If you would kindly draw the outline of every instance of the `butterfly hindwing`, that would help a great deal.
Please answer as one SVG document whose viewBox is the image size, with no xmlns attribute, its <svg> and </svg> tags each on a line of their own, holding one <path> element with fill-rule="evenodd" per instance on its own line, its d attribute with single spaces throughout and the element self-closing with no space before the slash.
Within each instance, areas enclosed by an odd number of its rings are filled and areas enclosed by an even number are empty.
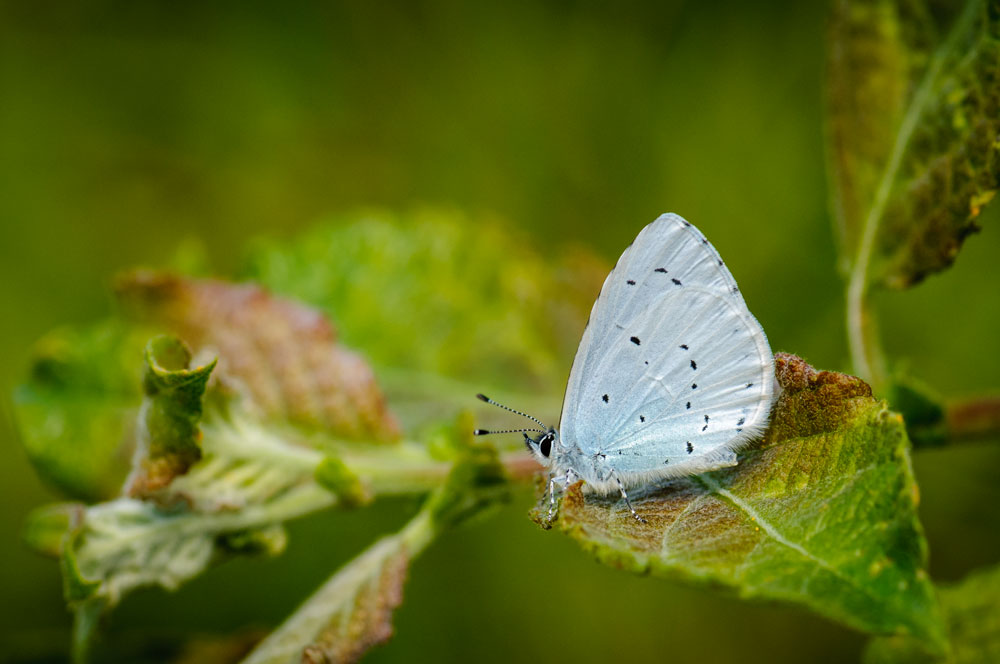
<svg viewBox="0 0 1000 664">
<path fill-rule="evenodd" d="M 560 425 L 563 442 L 577 445 L 586 454 L 605 454 L 619 476 L 683 475 L 727 464 L 734 449 L 764 428 L 773 398 L 773 359 L 762 328 L 749 312 L 733 278 L 717 253 L 700 232 L 677 215 L 664 215 L 642 231 L 607 278 L 593 309 L 570 374 Z"/>
</svg>

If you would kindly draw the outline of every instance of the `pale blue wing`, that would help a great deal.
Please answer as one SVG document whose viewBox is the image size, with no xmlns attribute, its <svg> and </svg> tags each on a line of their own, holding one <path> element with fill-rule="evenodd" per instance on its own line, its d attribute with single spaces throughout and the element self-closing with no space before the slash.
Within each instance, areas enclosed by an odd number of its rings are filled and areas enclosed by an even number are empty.
<svg viewBox="0 0 1000 664">
<path fill-rule="evenodd" d="M 630 473 L 663 475 L 686 474 L 721 465 L 733 456 L 731 451 L 763 429 L 774 397 L 773 358 L 762 328 L 749 312 L 735 282 L 716 251 L 698 230 L 677 215 L 664 215 L 641 231 L 608 277 L 595 304 L 571 371 L 559 430 L 564 443 L 578 445 L 586 455 L 603 453 L 621 477 Z"/>
</svg>

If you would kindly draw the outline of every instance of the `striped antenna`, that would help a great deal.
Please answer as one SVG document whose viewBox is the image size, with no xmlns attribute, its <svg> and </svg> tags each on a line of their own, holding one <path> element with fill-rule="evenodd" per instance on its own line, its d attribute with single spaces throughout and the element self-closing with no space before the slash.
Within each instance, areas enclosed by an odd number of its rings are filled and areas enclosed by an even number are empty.
<svg viewBox="0 0 1000 664">
<path fill-rule="evenodd" d="M 493 405 L 508 411 L 522 416 L 535 422 L 544 429 L 546 429 L 546 425 L 538 419 L 520 411 L 515 410 L 497 402 L 480 393 L 476 395 L 478 399 L 489 404 Z M 535 429 L 528 429 L 533 431 Z"/>
<path fill-rule="evenodd" d="M 489 435 L 496 434 L 517 433 L 536 432 L 544 434 L 546 432 L 540 429 L 532 428 L 528 428 L 526 429 L 504 430 L 493 431 L 482 429 L 478 429 L 474 430 L 473 435 Z"/>
</svg>

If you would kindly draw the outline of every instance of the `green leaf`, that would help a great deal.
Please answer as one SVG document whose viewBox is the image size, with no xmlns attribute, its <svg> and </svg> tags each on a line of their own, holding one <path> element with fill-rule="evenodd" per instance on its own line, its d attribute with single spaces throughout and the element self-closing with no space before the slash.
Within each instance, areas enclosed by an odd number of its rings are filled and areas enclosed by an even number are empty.
<svg viewBox="0 0 1000 664">
<path fill-rule="evenodd" d="M 483 512 L 491 504 L 506 497 L 505 480 L 494 450 L 488 446 L 473 444 L 471 440 L 472 423 L 469 415 L 462 415 L 456 423 L 451 434 L 465 452 L 444 483 L 429 496 L 421 510 L 399 533 L 383 538 L 338 571 L 245 659 L 242 664 L 288 664 L 303 662 L 328 664 L 358 661 L 367 650 L 388 640 L 392 633 L 392 613 L 402 600 L 402 593 L 408 567 L 413 558 L 424 550 L 441 532 Z"/>
<path fill-rule="evenodd" d="M 279 293 L 316 305 L 333 319 L 342 322 L 345 343 L 362 349 L 379 369 L 404 369 L 422 376 L 445 376 L 464 381 L 475 380 L 511 389 L 559 392 L 592 304 L 609 269 L 604 262 L 578 248 L 537 250 L 530 239 L 489 219 L 468 219 L 457 213 L 431 210 L 397 216 L 383 211 L 332 219 L 283 246 L 261 244 L 250 258 L 246 275 Z"/>
<path fill-rule="evenodd" d="M 864 660 L 865 664 L 974 664 L 1000 661 L 1000 566 L 971 574 L 958 585 L 941 587 L 938 592 L 950 640 L 950 651 L 944 655 L 928 652 L 918 640 L 901 636 L 872 639 L 865 653 Z"/>
<path fill-rule="evenodd" d="M 135 417 L 141 401 L 142 348 L 149 336 L 146 331 L 133 329 L 116 322 L 109 322 L 81 329 L 53 331 L 36 344 L 29 378 L 14 393 L 15 412 L 25 447 L 39 475 L 49 483 L 73 497 L 88 500 L 112 497 L 119 492 L 127 474 L 134 440 Z"/>
<path fill-rule="evenodd" d="M 981 0 L 935 6 L 919 1 L 857 0 L 836 2 L 830 32 L 829 84 L 829 131 L 835 217 L 845 269 L 865 287 L 873 283 L 896 288 L 910 287 L 928 275 L 949 267 L 966 237 L 977 229 L 976 219 L 1000 186 L 1000 11 Z"/>
<path fill-rule="evenodd" d="M 191 352 L 183 342 L 173 337 L 159 336 L 149 341 L 145 354 L 147 365 L 143 383 L 146 396 L 140 416 L 141 426 L 136 461 L 128 483 L 127 493 L 132 496 L 153 496 L 179 475 L 183 475 L 202 456 L 201 435 L 198 424 L 202 414 L 202 399 L 210 376 L 218 361 L 214 359 L 202 366 L 190 369 Z"/>
<path fill-rule="evenodd" d="M 639 572 L 722 586 L 745 598 L 790 601 L 864 632 L 909 634 L 939 648 L 944 639 L 932 587 L 926 572 L 927 548 L 917 516 L 917 488 L 910 465 L 908 441 L 901 418 L 872 397 L 870 387 L 858 378 L 829 372 L 817 372 L 796 356 L 777 354 L 777 377 L 783 389 L 772 415 L 772 423 L 762 442 L 742 453 L 737 467 L 630 492 L 635 508 L 648 523 L 636 523 L 618 497 L 583 496 L 578 485 L 566 495 L 556 524 L 606 563 Z"/>
</svg>

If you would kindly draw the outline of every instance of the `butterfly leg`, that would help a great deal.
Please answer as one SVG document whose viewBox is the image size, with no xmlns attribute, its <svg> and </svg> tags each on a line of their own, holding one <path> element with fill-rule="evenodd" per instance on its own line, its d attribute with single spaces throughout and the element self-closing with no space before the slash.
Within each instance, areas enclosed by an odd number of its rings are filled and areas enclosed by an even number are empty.
<svg viewBox="0 0 1000 664">
<path fill-rule="evenodd" d="M 547 491 L 548 492 L 549 500 L 548 521 L 550 522 L 554 520 L 556 511 L 556 504 L 555 489 L 556 479 L 554 474 L 549 476 Z"/>
<path fill-rule="evenodd" d="M 547 517 L 550 524 L 555 518 L 558 510 L 557 497 L 557 487 L 560 498 L 566 487 L 576 482 L 579 478 L 575 472 L 571 469 L 567 469 L 561 476 L 554 473 L 550 475 L 547 488 L 549 497 L 549 508 Z"/>
<path fill-rule="evenodd" d="M 616 481 L 622 497 L 626 505 L 635 519 L 640 523 L 644 524 L 648 522 L 640 516 L 638 514 L 631 504 L 624 485 L 616 475 L 614 480 Z"/>
</svg>

